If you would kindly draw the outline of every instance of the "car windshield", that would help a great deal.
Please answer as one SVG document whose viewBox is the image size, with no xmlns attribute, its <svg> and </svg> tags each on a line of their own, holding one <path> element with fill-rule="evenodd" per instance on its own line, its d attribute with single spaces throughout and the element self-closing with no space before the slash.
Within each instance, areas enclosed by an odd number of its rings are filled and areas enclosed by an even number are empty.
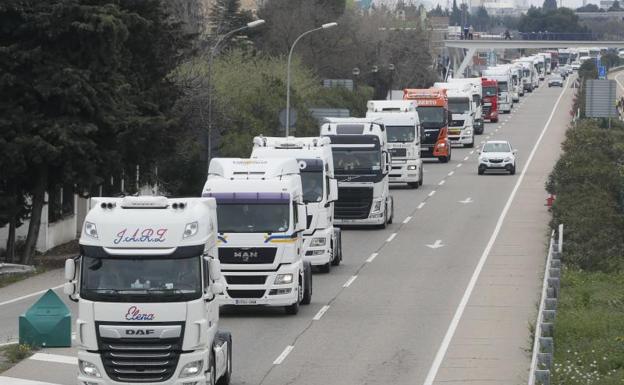
<svg viewBox="0 0 624 385">
<path fill-rule="evenodd" d="M 334 170 L 336 174 L 348 175 L 357 174 L 368 175 L 381 173 L 381 156 L 380 151 L 373 148 L 368 149 L 354 148 L 345 148 L 335 147 L 332 149 L 334 160 Z"/>
<path fill-rule="evenodd" d="M 508 143 L 486 143 L 483 148 L 482 152 L 486 153 L 495 152 L 510 152 L 510 147 Z"/>
<path fill-rule="evenodd" d="M 483 87 L 483 92 L 484 96 L 496 96 L 497 94 L 497 87 L 489 86 L 491 87 Z"/>
<path fill-rule="evenodd" d="M 307 171 L 300 173 L 301 177 L 303 192 L 303 199 L 305 203 L 314 202 L 321 202 L 323 195 L 323 171 Z"/>
<path fill-rule="evenodd" d="M 388 142 L 412 142 L 415 140 L 415 136 L 416 126 L 394 126 L 386 125 L 387 136 Z"/>
<path fill-rule="evenodd" d="M 169 302 L 196 299 L 202 295 L 201 273 L 201 257 L 197 256 L 185 258 L 150 257 L 142 256 L 140 258 L 134 257 L 99 258 L 87 256 L 83 256 L 81 261 L 82 265 L 81 285 L 80 294 L 82 298 L 89 300 L 115 302 Z"/>
<path fill-rule="evenodd" d="M 467 98 L 449 98 L 448 102 L 449 110 L 452 114 L 462 114 L 469 113 L 470 109 L 470 100 Z"/>
<path fill-rule="evenodd" d="M 290 212 L 288 203 L 262 203 L 218 203 L 217 207 L 218 229 L 220 233 L 259 233 L 286 232 L 289 227 Z"/>
<path fill-rule="evenodd" d="M 417 109 L 419 116 L 420 121 L 423 127 L 442 127 L 445 122 L 445 109 L 442 107 L 435 107 L 419 106 Z"/>
</svg>

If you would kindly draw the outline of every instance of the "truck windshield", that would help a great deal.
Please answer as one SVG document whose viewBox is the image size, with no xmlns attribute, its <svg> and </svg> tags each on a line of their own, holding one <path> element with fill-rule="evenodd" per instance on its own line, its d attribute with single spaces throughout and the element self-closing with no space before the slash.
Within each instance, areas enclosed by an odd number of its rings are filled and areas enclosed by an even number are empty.
<svg viewBox="0 0 624 385">
<path fill-rule="evenodd" d="M 444 126 L 446 110 L 442 107 L 419 106 L 417 109 L 419 116 L 420 122 L 424 128 L 439 128 Z"/>
<path fill-rule="evenodd" d="M 497 87 L 495 87 L 491 86 L 493 87 L 483 87 L 483 92 L 484 96 L 497 96 Z"/>
<path fill-rule="evenodd" d="M 508 91 L 508 87 L 507 82 L 498 82 L 498 86 L 499 92 L 506 92 Z"/>
<path fill-rule="evenodd" d="M 288 203 L 221 203 L 217 204 L 218 230 L 221 233 L 261 233 L 284 232 L 288 230 L 289 226 L 290 211 Z"/>
<path fill-rule="evenodd" d="M 388 142 L 412 142 L 415 140 L 415 136 L 416 126 L 392 126 L 386 125 L 387 134 L 387 138 Z"/>
<path fill-rule="evenodd" d="M 469 113 L 470 109 L 470 100 L 467 98 L 449 98 L 448 102 L 449 110 L 452 114 L 462 114 Z"/>
<path fill-rule="evenodd" d="M 156 257 L 152 258 L 142 256 L 141 258 L 129 257 L 100 258 L 83 256 L 80 294 L 82 298 L 89 300 L 112 302 L 174 302 L 194 300 L 200 298 L 202 294 L 201 273 L 201 257 L 179 258 Z"/>
<path fill-rule="evenodd" d="M 306 171 L 307 172 L 300 172 L 302 184 L 303 192 L 303 199 L 304 203 L 315 202 L 321 202 L 323 195 L 323 171 L 314 171 L 310 172 Z"/>
<path fill-rule="evenodd" d="M 381 171 L 381 156 L 380 151 L 373 148 L 368 149 L 356 148 L 345 148 L 335 147 L 332 148 L 334 160 L 334 169 L 336 174 L 349 175 L 357 174 L 366 175 L 379 174 Z"/>
</svg>

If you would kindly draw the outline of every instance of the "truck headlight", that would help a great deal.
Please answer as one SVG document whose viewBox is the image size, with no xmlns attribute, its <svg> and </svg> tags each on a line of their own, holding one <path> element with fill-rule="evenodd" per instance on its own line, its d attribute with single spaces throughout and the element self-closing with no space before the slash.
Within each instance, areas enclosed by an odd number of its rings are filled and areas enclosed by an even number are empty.
<svg viewBox="0 0 624 385">
<path fill-rule="evenodd" d="M 85 222 L 85 234 L 90 237 L 96 239 L 98 239 L 98 235 L 97 228 L 95 224 L 96 223 L 89 222 Z"/>
<path fill-rule="evenodd" d="M 278 274 L 275 279 L 274 284 L 278 285 L 285 284 L 289 284 L 293 282 L 293 274 L 289 274 Z"/>
<path fill-rule="evenodd" d="M 326 238 L 322 237 L 316 237 L 311 239 L 310 247 L 316 247 L 325 246 L 326 244 Z"/>
<path fill-rule="evenodd" d="M 194 236 L 198 231 L 198 222 L 194 222 L 186 224 L 185 229 L 183 235 L 183 239 L 185 239 Z"/>
<path fill-rule="evenodd" d="M 381 200 L 375 200 L 373 206 L 373 210 L 374 212 L 382 210 L 381 209 L 381 204 L 382 204 Z"/>
<path fill-rule="evenodd" d="M 415 165 L 408 165 L 407 168 L 407 170 L 416 170 L 417 168 L 417 166 Z"/>
<path fill-rule="evenodd" d="M 189 377 L 198 375 L 201 371 L 203 367 L 203 361 L 201 360 L 197 360 L 199 361 L 194 361 L 187 364 L 183 367 L 180 373 L 179 377 L 183 378 L 185 377 Z"/>
<path fill-rule="evenodd" d="M 79 360 L 79 369 L 82 374 L 88 377 L 92 377 L 99 378 L 102 376 L 96 366 L 90 362 L 81 360 Z"/>
<path fill-rule="evenodd" d="M 472 130 L 471 129 L 467 129 L 465 132 L 466 135 L 470 135 L 472 132 Z"/>
</svg>

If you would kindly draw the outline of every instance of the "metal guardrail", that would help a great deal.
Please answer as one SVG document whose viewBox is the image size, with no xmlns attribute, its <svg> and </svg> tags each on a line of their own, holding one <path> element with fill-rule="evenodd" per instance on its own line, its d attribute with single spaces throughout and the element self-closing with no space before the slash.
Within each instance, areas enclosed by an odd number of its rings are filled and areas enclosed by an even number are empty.
<svg viewBox="0 0 624 385">
<path fill-rule="evenodd" d="M 553 339 L 554 325 L 560 288 L 561 266 L 561 257 L 563 242 L 563 224 L 560 224 L 556 232 L 553 230 L 551 234 L 539 308 L 535 331 L 532 357 L 529 376 L 528 385 L 550 385 L 550 375 L 553 365 L 554 343 Z"/>
</svg>

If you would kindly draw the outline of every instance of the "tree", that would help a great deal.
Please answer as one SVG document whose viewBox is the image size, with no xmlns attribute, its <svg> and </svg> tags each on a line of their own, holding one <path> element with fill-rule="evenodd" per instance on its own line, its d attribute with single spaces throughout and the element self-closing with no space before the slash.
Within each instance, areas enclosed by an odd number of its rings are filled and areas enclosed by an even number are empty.
<svg viewBox="0 0 624 385">
<path fill-rule="evenodd" d="M 590 3 L 586 5 L 578 8 L 577 7 L 576 12 L 600 12 L 603 10 L 595 4 Z"/>
<path fill-rule="evenodd" d="M 448 10 L 443 10 L 440 4 L 438 4 L 438 5 L 427 13 L 428 16 L 431 17 L 439 17 L 448 16 Z"/>
<path fill-rule="evenodd" d="M 615 12 L 624 10 L 620 5 L 619 1 L 617 0 L 615 0 L 611 6 L 607 11 L 610 12 Z"/>
<path fill-rule="evenodd" d="M 531 7 L 526 14 L 521 16 L 518 25 L 518 29 L 522 32 L 535 32 L 542 31 L 565 33 L 585 33 L 589 32 L 586 26 L 580 24 L 579 17 L 575 14 L 573 10 L 566 8 L 560 8 L 548 11 L 543 9 Z"/>
<path fill-rule="evenodd" d="M 556 10 L 557 8 L 557 1 L 555 0 L 544 0 L 543 4 L 542 9 L 548 11 Z"/>
<path fill-rule="evenodd" d="M 456 0 L 453 0 L 453 2 L 449 18 L 449 25 L 458 25 L 462 26 L 462 15 L 460 10 L 457 4 Z"/>
</svg>

